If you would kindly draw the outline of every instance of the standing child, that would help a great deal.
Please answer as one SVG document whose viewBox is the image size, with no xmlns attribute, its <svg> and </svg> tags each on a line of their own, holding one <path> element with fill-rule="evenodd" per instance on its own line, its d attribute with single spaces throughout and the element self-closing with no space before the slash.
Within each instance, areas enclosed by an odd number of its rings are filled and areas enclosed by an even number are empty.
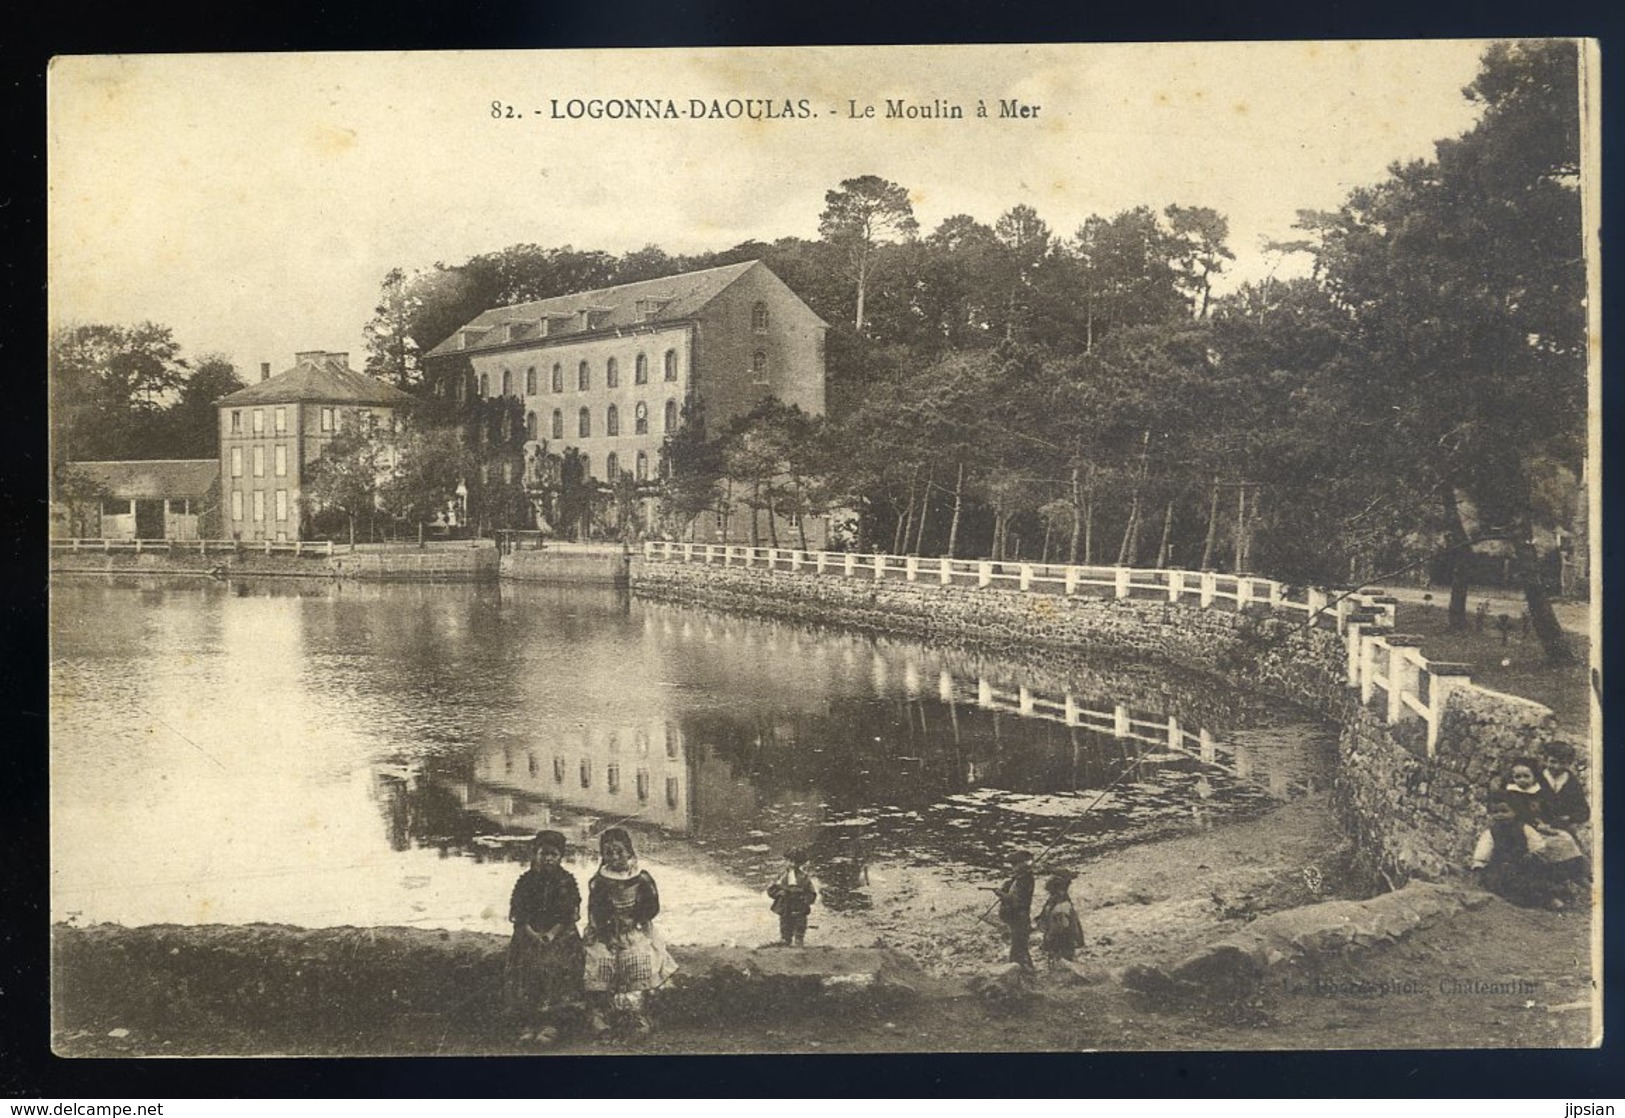
<svg viewBox="0 0 1625 1118">
<path fill-rule="evenodd" d="M 1036 922 L 1041 935 L 1042 948 L 1048 961 L 1053 965 L 1059 960 L 1074 961 L 1077 948 L 1083 947 L 1084 939 L 1081 924 L 1069 894 L 1069 888 L 1074 875 L 1067 871 L 1057 871 L 1046 880 L 1046 900 Z"/>
<path fill-rule="evenodd" d="M 1024 971 L 1034 971 L 1030 950 L 1031 926 L 1031 910 L 1035 881 L 1031 855 L 1024 851 L 1017 851 L 1010 856 L 1012 875 L 996 892 L 999 899 L 999 918 L 1007 929 L 1011 938 L 1010 961 L 1019 964 Z"/>
<path fill-rule="evenodd" d="M 647 1032 L 650 1026 L 644 1011 L 644 992 L 661 985 L 677 969 L 653 925 L 661 906 L 654 878 L 639 867 L 629 833 L 615 826 L 605 831 L 600 838 L 601 865 L 589 883 L 585 989 L 597 996 L 598 1010 L 592 1018 L 592 1030 L 602 1033 L 610 1028 L 603 1011 L 607 1010 L 636 1033 Z"/>
<path fill-rule="evenodd" d="M 803 946 L 810 910 L 817 898 L 817 885 L 805 869 L 807 857 L 805 850 L 793 849 L 786 853 L 786 867 L 777 880 L 768 888 L 768 894 L 772 899 L 771 911 L 779 916 L 781 940 L 783 946 Z"/>
<path fill-rule="evenodd" d="M 504 979 L 504 1001 L 523 1026 L 522 1041 L 548 1044 L 557 1039 L 559 1014 L 579 1006 L 582 990 L 583 950 L 578 928 L 581 895 L 574 876 L 560 864 L 568 846 L 564 835 L 556 831 L 542 831 L 535 836 L 530 867 L 520 876 L 511 895 L 510 916 L 513 926 Z"/>
</svg>

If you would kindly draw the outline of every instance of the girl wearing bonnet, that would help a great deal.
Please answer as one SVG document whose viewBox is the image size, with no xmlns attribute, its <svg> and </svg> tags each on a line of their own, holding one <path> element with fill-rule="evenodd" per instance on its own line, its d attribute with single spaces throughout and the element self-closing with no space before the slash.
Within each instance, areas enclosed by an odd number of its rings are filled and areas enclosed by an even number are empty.
<svg viewBox="0 0 1625 1118">
<path fill-rule="evenodd" d="M 589 883 L 587 912 L 585 988 L 599 1003 L 591 1024 L 595 1032 L 606 1032 L 610 1026 L 604 1011 L 634 1032 L 647 1032 L 650 1026 L 644 1011 L 644 992 L 659 986 L 677 969 L 653 925 L 660 910 L 659 892 L 651 875 L 639 867 L 630 834 L 616 826 L 600 835 L 601 864 Z"/>
</svg>

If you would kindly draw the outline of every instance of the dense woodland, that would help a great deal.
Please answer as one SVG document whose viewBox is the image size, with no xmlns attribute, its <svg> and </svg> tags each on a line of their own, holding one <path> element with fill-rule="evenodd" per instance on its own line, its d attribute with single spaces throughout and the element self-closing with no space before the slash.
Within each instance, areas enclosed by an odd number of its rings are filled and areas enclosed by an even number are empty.
<svg viewBox="0 0 1625 1118">
<path fill-rule="evenodd" d="M 1466 557 L 1492 541 L 1507 552 L 1551 656 L 1564 652 L 1539 578 L 1536 527 L 1571 527 L 1585 452 L 1586 346 L 1576 47 L 1568 42 L 1494 44 L 1464 95 L 1481 107 L 1477 125 L 1324 212 L 1300 212 L 1297 241 L 1269 246 L 1270 258 L 1291 276 L 1227 288 L 1221 279 L 1234 256 L 1224 215 L 1200 204 L 1134 208 L 1057 230 L 1027 204 L 919 228 L 904 185 L 865 175 L 826 192 L 817 239 L 784 238 L 697 256 L 672 256 L 653 244 L 630 254 L 524 244 L 415 272 L 391 270 L 367 330 L 367 371 L 424 397 L 423 414 L 384 493 L 355 462 L 377 449 L 344 445 L 313 488 L 326 504 L 422 523 L 461 477 L 482 527 L 527 526 L 534 514 L 513 465 L 524 430 L 516 401 L 471 401 L 460 411 L 425 387 L 449 370 L 426 368 L 424 353 L 491 306 L 760 258 L 828 323 L 828 415 L 815 419 L 773 402 L 718 429 L 695 414 L 666 445 L 667 480 L 640 491 L 628 478 L 597 485 L 555 461 L 545 520 L 560 531 L 616 530 L 640 497 L 658 497 L 663 530 L 679 536 L 701 511 L 724 509 L 777 536 L 780 522 L 836 512 L 849 546 L 918 554 L 1250 570 L 1291 581 L 1335 584 L 1427 568 L 1455 584 L 1452 605 L 1465 618 Z M 84 326 L 58 332 L 52 342 L 55 460 L 213 455 L 212 401 L 238 383 L 223 360 L 183 361 L 165 328 Z"/>
</svg>

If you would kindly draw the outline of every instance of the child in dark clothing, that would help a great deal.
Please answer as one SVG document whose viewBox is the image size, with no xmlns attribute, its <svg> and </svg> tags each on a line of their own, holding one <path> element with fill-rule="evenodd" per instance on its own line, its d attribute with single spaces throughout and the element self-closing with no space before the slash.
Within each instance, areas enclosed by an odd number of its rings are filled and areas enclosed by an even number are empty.
<svg viewBox="0 0 1625 1118">
<path fill-rule="evenodd" d="M 1034 970 L 1030 950 L 1031 926 L 1031 906 L 1035 882 L 1031 855 L 1024 851 L 1017 851 L 1011 857 L 1012 876 L 996 891 L 999 901 L 999 918 L 1008 930 L 1011 939 L 1010 960 L 1020 965 L 1025 972 Z"/>
<path fill-rule="evenodd" d="M 559 1016 L 577 1007 L 582 999 L 583 948 L 577 925 L 580 909 L 580 893 L 574 876 L 560 864 L 567 847 L 565 836 L 557 831 L 542 831 L 536 836 L 530 868 L 520 876 L 511 895 L 510 916 L 513 926 L 504 979 L 504 1000 L 510 1011 L 523 1023 L 522 1041 L 549 1044 L 557 1038 Z"/>
<path fill-rule="evenodd" d="M 1042 950 L 1052 965 L 1061 960 L 1071 961 L 1075 959 L 1077 949 L 1083 946 L 1084 938 L 1080 922 L 1068 891 L 1074 875 L 1066 871 L 1057 871 L 1046 880 L 1046 901 L 1036 921 L 1041 937 Z"/>
<path fill-rule="evenodd" d="M 803 850 L 795 849 L 786 853 L 786 868 L 767 891 L 773 902 L 770 910 L 779 916 L 782 946 L 803 946 L 810 910 L 817 898 L 816 883 L 804 868 L 808 857 Z"/>
</svg>

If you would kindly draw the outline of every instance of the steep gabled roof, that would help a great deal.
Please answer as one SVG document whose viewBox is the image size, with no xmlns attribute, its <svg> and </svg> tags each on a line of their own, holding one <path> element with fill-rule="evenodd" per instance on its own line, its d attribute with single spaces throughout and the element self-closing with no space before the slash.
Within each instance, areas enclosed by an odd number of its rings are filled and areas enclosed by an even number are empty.
<svg viewBox="0 0 1625 1118">
<path fill-rule="evenodd" d="M 218 478 L 219 462 L 214 459 L 198 460 L 159 460 L 83 461 L 69 463 L 71 468 L 81 472 L 96 481 L 114 497 L 140 499 L 203 497 Z"/>
<path fill-rule="evenodd" d="M 253 385 L 230 394 L 217 401 L 217 406 L 233 407 L 257 404 L 311 402 L 362 405 L 396 406 L 412 402 L 414 398 L 391 385 L 327 360 L 304 359 L 292 368 Z"/>
<path fill-rule="evenodd" d="M 761 261 L 747 261 L 708 269 L 581 292 L 487 310 L 434 347 L 427 356 L 475 351 L 550 338 L 597 333 L 641 325 L 667 323 L 689 319 L 742 275 Z M 588 323 L 579 315 L 584 309 L 597 312 Z M 546 317 L 553 320 L 545 334 L 538 326 Z M 465 344 L 458 345 L 459 337 L 467 335 Z"/>
</svg>

